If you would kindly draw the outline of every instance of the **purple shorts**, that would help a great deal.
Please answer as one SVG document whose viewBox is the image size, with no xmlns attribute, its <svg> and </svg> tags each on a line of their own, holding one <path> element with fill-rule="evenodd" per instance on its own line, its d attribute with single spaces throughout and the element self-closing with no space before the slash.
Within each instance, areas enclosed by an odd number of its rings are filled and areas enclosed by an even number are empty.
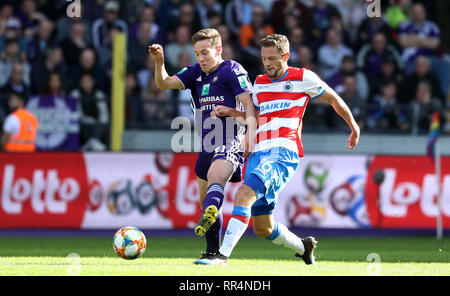
<svg viewBox="0 0 450 296">
<path fill-rule="evenodd" d="M 220 146 L 213 152 L 205 152 L 203 151 L 198 154 L 198 156 L 195 168 L 195 172 L 198 177 L 204 180 L 207 180 L 208 171 L 211 165 L 215 160 L 219 159 L 223 159 L 229 161 L 233 166 L 234 172 L 229 181 L 230 182 L 240 182 L 242 175 L 242 169 L 244 164 L 244 160 L 243 153 L 239 149 L 239 143 L 235 143 L 228 149 L 224 146 Z"/>
</svg>

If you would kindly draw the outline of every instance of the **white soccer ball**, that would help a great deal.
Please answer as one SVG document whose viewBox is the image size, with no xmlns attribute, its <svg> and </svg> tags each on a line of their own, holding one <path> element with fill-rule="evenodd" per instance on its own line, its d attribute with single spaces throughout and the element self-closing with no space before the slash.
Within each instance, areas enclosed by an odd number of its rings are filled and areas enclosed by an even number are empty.
<svg viewBox="0 0 450 296">
<path fill-rule="evenodd" d="M 146 238 L 143 232 L 137 228 L 132 226 L 127 226 L 118 230 L 115 234 L 113 240 L 113 247 L 116 254 L 120 257 L 128 260 L 137 258 L 144 253 L 147 245 Z"/>
</svg>

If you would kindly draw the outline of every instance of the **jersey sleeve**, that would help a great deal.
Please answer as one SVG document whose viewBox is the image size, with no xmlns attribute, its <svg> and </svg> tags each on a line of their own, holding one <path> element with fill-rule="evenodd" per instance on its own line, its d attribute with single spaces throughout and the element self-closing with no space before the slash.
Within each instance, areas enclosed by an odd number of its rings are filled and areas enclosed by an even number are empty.
<svg viewBox="0 0 450 296">
<path fill-rule="evenodd" d="M 3 125 L 3 131 L 8 133 L 12 135 L 16 135 L 19 133 L 20 127 L 20 122 L 16 115 L 10 114 L 12 115 L 7 116 Z"/>
<path fill-rule="evenodd" d="M 252 93 L 253 91 L 253 87 L 251 83 L 247 74 L 247 71 L 240 65 L 237 67 L 232 67 L 230 72 L 228 76 L 227 83 L 234 97 L 236 97 L 244 93 L 248 92 Z"/>
<path fill-rule="evenodd" d="M 305 93 L 309 95 L 311 98 L 311 100 L 318 98 L 323 95 L 328 87 L 328 85 L 322 80 L 313 72 L 305 69 L 303 76 L 303 80 L 305 89 Z"/>
<path fill-rule="evenodd" d="M 184 89 L 191 89 L 195 86 L 195 81 L 201 74 L 202 73 L 198 71 L 198 69 L 197 65 L 191 65 L 186 67 L 185 67 L 175 74 L 176 78 L 177 76 L 184 86 Z"/>
</svg>

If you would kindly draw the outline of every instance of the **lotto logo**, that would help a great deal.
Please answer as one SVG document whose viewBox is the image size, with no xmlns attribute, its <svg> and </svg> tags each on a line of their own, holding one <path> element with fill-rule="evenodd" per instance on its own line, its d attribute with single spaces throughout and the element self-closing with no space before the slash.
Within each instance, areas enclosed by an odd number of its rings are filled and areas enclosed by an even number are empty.
<svg viewBox="0 0 450 296">
<path fill-rule="evenodd" d="M 67 153 L 61 154 L 43 153 L 41 154 L 22 154 L 14 155 L 10 154 L 6 157 L 0 157 L 0 227 L 44 227 L 51 228 L 60 227 L 79 228 L 88 204 L 89 188 L 84 160 L 82 153 Z"/>
<path fill-rule="evenodd" d="M 58 172 L 55 170 L 50 170 L 46 173 L 47 177 L 45 179 L 43 170 L 35 170 L 31 181 L 24 178 L 20 178 L 14 179 L 15 166 L 11 165 L 6 165 L 4 170 L 1 199 L 1 204 L 4 211 L 9 214 L 20 214 L 22 211 L 22 204 L 29 199 L 31 200 L 31 206 L 35 213 L 43 214 L 46 210 L 50 213 L 67 213 L 67 204 L 77 198 L 80 193 L 80 185 L 74 178 L 68 178 L 61 180 L 58 177 Z"/>
<path fill-rule="evenodd" d="M 366 199 L 368 211 L 372 226 L 376 226 L 400 228 L 412 228 L 435 227 L 438 210 L 437 198 L 438 192 L 437 180 L 432 162 L 426 157 L 406 157 L 384 156 L 376 156 L 372 161 L 369 169 L 366 188 Z M 449 223 L 450 217 L 450 158 L 442 157 L 442 174 L 440 182 L 441 187 L 442 213 L 444 223 Z M 378 185 L 374 181 L 374 176 L 377 171 L 382 171 L 384 176 L 382 183 Z"/>
</svg>

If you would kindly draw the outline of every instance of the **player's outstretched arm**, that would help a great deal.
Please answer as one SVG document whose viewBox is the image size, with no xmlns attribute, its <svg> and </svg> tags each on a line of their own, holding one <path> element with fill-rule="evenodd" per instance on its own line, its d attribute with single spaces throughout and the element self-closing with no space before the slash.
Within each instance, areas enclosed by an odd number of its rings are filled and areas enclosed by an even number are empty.
<svg viewBox="0 0 450 296">
<path fill-rule="evenodd" d="M 185 89 L 183 84 L 178 77 L 174 76 L 169 76 L 165 68 L 164 63 L 164 52 L 162 46 L 158 44 L 152 44 L 149 48 L 149 53 L 155 62 L 155 77 L 156 83 L 159 89 L 163 90 L 172 89 Z"/>
<path fill-rule="evenodd" d="M 319 98 L 328 103 L 332 106 L 336 113 L 342 117 L 350 128 L 352 132 L 348 138 L 348 142 L 346 148 L 353 150 L 359 142 L 360 133 L 360 129 L 353 116 L 350 110 L 343 100 L 335 91 L 330 88 L 328 88 L 324 94 Z"/>
</svg>

